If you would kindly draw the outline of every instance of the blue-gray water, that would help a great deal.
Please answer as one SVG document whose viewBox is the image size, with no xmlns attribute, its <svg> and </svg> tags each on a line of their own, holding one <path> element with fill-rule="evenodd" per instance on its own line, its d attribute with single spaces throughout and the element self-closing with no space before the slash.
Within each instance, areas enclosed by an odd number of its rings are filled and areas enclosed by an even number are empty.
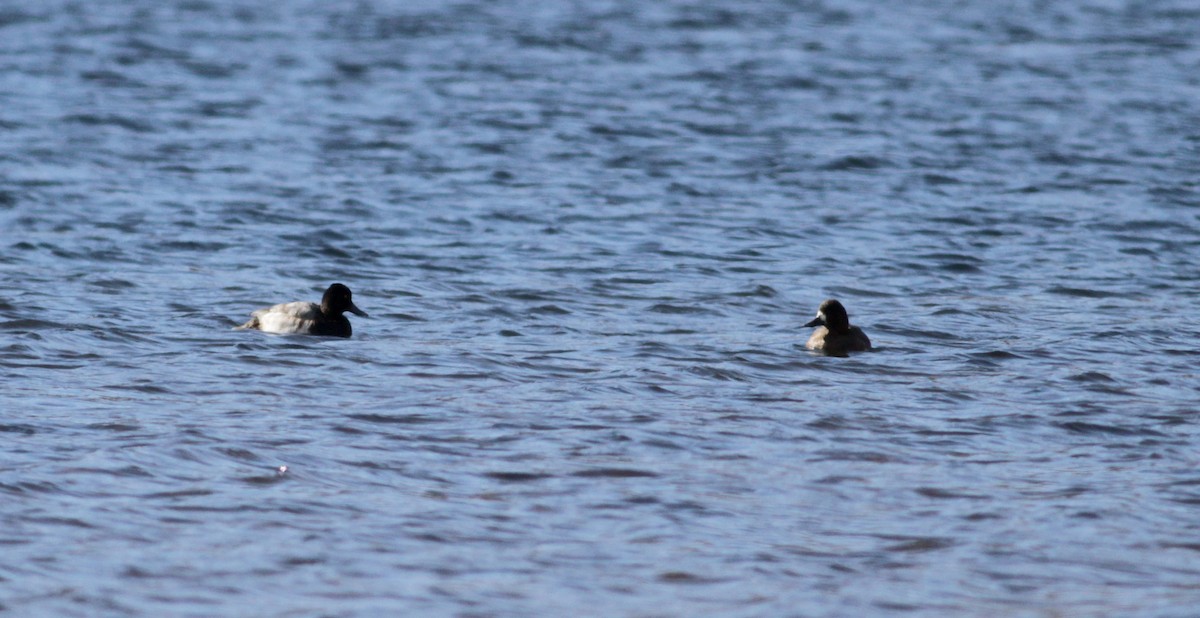
<svg viewBox="0 0 1200 618">
<path fill-rule="evenodd" d="M 526 615 L 653 616 L 1196 616 L 1200 581 L 1200 11 L 1191 0 L 1034 2 L 731 1 L 241 3 L 231 0 L 48 2 L 0 7 L 0 607 L 16 615 L 216 616 Z M 279 301 L 314 300 L 334 280 L 348 284 L 370 319 L 355 318 L 352 340 L 283 337 L 230 330 L 253 310 Z M 806 322 L 824 298 L 839 297 L 878 348 L 846 359 L 804 351 Z"/>
</svg>

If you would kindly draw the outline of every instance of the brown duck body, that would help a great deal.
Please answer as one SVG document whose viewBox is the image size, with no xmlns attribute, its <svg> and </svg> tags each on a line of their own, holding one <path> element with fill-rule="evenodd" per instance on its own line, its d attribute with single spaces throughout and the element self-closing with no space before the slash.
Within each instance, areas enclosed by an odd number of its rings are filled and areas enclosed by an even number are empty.
<svg viewBox="0 0 1200 618">
<path fill-rule="evenodd" d="M 866 351 L 871 349 L 870 340 L 862 329 L 849 323 L 848 313 L 838 300 L 830 299 L 822 303 L 815 319 L 805 324 L 806 327 L 818 327 L 812 334 L 805 345 L 809 349 L 835 356 L 844 356 L 851 352 Z"/>
</svg>

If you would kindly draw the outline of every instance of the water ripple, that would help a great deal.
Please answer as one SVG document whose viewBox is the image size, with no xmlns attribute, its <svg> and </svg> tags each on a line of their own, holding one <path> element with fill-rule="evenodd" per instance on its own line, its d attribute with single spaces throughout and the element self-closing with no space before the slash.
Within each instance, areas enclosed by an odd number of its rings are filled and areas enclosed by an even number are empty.
<svg viewBox="0 0 1200 618">
<path fill-rule="evenodd" d="M 217 0 L 163 4 L 50 2 L 0 10 L 6 87 L 0 115 L 5 173 L 0 178 L 0 411 L 4 608 L 26 615 L 225 615 L 252 599 L 271 614 L 593 614 L 922 615 L 1191 615 L 1195 606 L 1195 384 L 1197 199 L 1191 34 L 1200 26 L 1200 11 L 1177 1 L 1118 8 L 1087 1 L 1048 4 L 728 2 L 254 4 Z M 315 300 L 332 280 L 347 283 L 370 318 L 353 317 L 352 340 L 307 339 L 231 330 L 253 310 L 277 301 Z M 838 359 L 806 351 L 807 322 L 825 298 L 840 298 L 877 348 Z"/>
</svg>

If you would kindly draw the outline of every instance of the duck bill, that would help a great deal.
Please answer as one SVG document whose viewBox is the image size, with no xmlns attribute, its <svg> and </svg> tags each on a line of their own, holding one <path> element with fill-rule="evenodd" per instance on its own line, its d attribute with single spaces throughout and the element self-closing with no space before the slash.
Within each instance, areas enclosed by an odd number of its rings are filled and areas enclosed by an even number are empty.
<svg viewBox="0 0 1200 618">
<path fill-rule="evenodd" d="M 824 320 L 820 317 L 817 317 L 802 326 L 807 327 L 824 326 L 825 324 Z"/>
<path fill-rule="evenodd" d="M 347 308 L 347 310 L 361 317 L 369 317 L 369 315 L 364 311 L 360 309 L 351 302 Z"/>
</svg>

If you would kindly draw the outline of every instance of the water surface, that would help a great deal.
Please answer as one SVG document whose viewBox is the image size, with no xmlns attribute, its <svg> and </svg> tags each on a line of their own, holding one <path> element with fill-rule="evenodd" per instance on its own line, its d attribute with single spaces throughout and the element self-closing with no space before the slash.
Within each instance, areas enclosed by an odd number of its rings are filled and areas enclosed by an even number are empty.
<svg viewBox="0 0 1200 618">
<path fill-rule="evenodd" d="M 21 615 L 301 615 L 1192 616 L 1200 602 L 1197 247 L 1200 240 L 1200 11 L 1188 3 L 814 2 L 291 2 L 257 7 L 227 0 L 54 2 L 0 9 L 0 495 L 0 607 Z M 282 337 L 230 330 L 259 306 L 318 297 L 333 280 L 349 284 L 364 311 L 350 340 Z M 841 359 L 807 353 L 803 325 L 827 297 L 839 297 L 878 350 Z"/>
</svg>

